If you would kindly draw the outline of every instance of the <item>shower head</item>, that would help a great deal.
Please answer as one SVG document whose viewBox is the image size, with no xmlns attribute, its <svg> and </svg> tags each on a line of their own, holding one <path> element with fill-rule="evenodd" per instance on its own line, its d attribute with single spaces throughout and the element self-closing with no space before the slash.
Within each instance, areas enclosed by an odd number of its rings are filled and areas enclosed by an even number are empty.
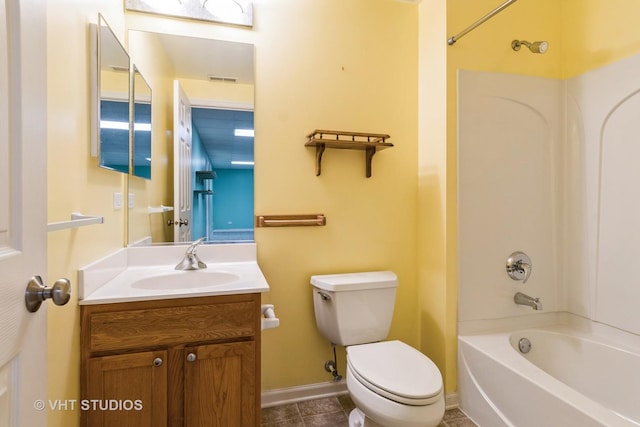
<svg viewBox="0 0 640 427">
<path fill-rule="evenodd" d="M 538 41 L 531 43 L 527 41 L 523 40 L 512 40 L 511 46 L 514 51 L 519 51 L 522 45 L 526 46 L 532 53 L 537 53 L 544 54 L 548 49 L 548 42 L 544 41 Z"/>
</svg>

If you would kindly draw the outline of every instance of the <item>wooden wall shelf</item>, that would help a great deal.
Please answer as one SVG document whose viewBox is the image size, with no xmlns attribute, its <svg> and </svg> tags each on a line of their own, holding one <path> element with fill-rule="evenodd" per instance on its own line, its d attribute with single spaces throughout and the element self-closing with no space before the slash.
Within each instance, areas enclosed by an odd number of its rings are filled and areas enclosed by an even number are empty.
<svg viewBox="0 0 640 427">
<path fill-rule="evenodd" d="M 371 177 L 371 164 L 373 156 L 377 150 L 393 147 L 392 143 L 385 141 L 391 137 L 385 134 L 364 133 L 323 130 L 316 130 L 307 136 L 307 141 L 304 146 L 316 146 L 316 176 L 321 175 L 321 161 L 325 148 L 352 149 L 359 149 L 365 151 L 366 178 Z"/>
</svg>

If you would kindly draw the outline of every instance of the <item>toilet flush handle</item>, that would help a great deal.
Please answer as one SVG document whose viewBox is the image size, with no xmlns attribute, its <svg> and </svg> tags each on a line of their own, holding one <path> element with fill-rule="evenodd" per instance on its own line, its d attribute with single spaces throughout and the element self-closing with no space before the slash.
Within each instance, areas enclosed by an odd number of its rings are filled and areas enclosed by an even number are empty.
<svg viewBox="0 0 640 427">
<path fill-rule="evenodd" d="M 323 301 L 331 301 L 331 299 L 332 299 L 330 295 L 326 293 L 321 291 L 317 291 L 317 292 L 320 296 Z"/>
</svg>

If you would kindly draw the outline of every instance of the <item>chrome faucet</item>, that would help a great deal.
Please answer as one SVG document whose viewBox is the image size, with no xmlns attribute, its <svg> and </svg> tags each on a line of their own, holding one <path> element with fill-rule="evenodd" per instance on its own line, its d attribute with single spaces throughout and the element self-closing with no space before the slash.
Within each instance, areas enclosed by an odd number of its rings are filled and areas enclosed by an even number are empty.
<svg viewBox="0 0 640 427">
<path fill-rule="evenodd" d="M 542 310 L 542 303 L 540 302 L 540 298 L 534 298 L 520 292 L 517 292 L 514 296 L 514 303 L 521 305 L 526 305 L 531 307 L 535 310 Z"/>
<path fill-rule="evenodd" d="M 205 239 L 205 237 L 201 237 L 192 243 L 187 249 L 185 253 L 184 257 L 175 267 L 176 270 L 197 270 L 207 268 L 207 265 L 199 259 L 196 253 L 198 247 Z"/>
</svg>

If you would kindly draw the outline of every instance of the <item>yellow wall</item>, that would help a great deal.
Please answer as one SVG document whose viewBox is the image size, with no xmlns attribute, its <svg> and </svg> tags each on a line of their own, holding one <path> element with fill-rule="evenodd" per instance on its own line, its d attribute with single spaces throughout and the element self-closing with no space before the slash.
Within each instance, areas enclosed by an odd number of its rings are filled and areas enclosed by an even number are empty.
<svg viewBox="0 0 640 427">
<path fill-rule="evenodd" d="M 136 177 L 129 178 L 129 192 L 135 196 L 135 207 L 128 212 L 128 242 L 133 243 L 150 235 L 156 243 L 166 241 L 166 218 L 174 218 L 171 211 L 168 216 L 158 213 L 149 216 L 147 207 L 173 206 L 173 180 L 171 172 L 173 168 L 173 139 L 171 131 L 173 120 L 172 113 L 173 97 L 172 93 L 174 68 L 157 38 L 146 32 L 127 33 L 127 47 L 133 63 L 137 66 L 152 90 L 152 160 L 151 181 Z M 168 230 L 171 238 L 173 230 Z"/>
<path fill-rule="evenodd" d="M 361 0 L 347 4 L 340 0 L 310 3 L 282 0 L 254 3 L 255 25 L 252 30 L 134 14 L 127 14 L 127 26 L 131 29 L 164 31 L 176 34 L 252 43 L 256 46 L 255 136 L 255 211 L 259 214 L 323 212 L 328 218 L 328 227 L 318 228 L 256 230 L 260 264 L 272 288 L 262 300 L 276 304 L 282 327 L 265 332 L 263 339 L 263 390 L 327 381 L 331 378 L 324 370 L 324 362 L 333 357 L 330 344 L 320 336 L 315 325 L 309 281 L 311 274 L 376 269 L 391 269 L 397 272 L 401 281 L 391 335 L 418 346 L 415 265 L 417 114 L 417 7 L 385 0 Z M 328 150 L 324 155 L 322 176 L 315 177 L 315 150 L 304 147 L 307 134 L 317 128 L 390 134 L 396 147 L 374 155 L 372 178 L 365 178 L 364 151 Z M 211 98 L 187 80 L 184 87 L 191 98 Z"/>
<path fill-rule="evenodd" d="M 333 357 L 330 343 L 318 333 L 315 323 L 309 277 L 314 274 L 387 269 L 396 271 L 400 281 L 391 336 L 418 345 L 415 257 L 417 137 L 417 6 L 384 0 L 330 0 L 307 2 L 279 0 L 267 2 L 263 8 L 257 7 L 255 132 L 255 214 L 306 213 L 325 213 L 328 226 L 281 229 L 257 229 L 255 233 L 260 264 L 272 288 L 262 300 L 276 305 L 282 326 L 263 333 L 263 389 L 273 389 L 329 381 L 331 376 L 324 371 L 324 362 Z M 395 147 L 377 153 L 373 159 L 372 178 L 365 178 L 364 151 L 326 149 L 323 158 L 321 176 L 315 176 L 315 150 L 304 146 L 305 136 L 316 129 L 389 133 Z M 345 364 L 341 349 L 338 363 L 343 376 Z"/>
<path fill-rule="evenodd" d="M 452 46 L 445 45 L 447 40 L 502 3 L 495 0 L 423 0 L 420 5 L 420 67 L 419 208 L 418 277 L 420 285 L 421 333 L 422 350 L 434 359 L 445 375 L 446 391 L 454 391 L 456 387 L 457 233 L 457 194 L 456 185 L 457 109 L 456 74 L 458 69 L 464 69 L 532 75 L 553 78 L 566 78 L 640 52 L 640 35 L 636 30 L 640 4 L 631 0 L 622 1 L 612 4 L 595 1 L 565 0 L 518 1 L 460 39 Z M 525 49 L 515 53 L 510 46 L 512 39 L 524 39 L 529 41 L 546 40 L 551 45 L 545 55 L 532 54 Z"/>
<path fill-rule="evenodd" d="M 50 0 L 48 10 L 48 221 L 65 220 L 72 211 L 105 216 L 105 224 L 49 234 L 48 278 L 69 277 L 76 284 L 78 268 L 123 246 L 125 238 L 124 212 L 112 210 L 113 191 L 127 192 L 124 176 L 97 168 L 95 159 L 89 158 L 89 51 L 87 25 L 101 11 L 123 41 L 125 28 L 161 30 L 179 34 L 244 42 L 256 44 L 256 163 L 255 210 L 257 214 L 322 212 L 329 218 L 327 227 L 256 230 L 259 260 L 272 289 L 263 299 L 276 305 L 282 326 L 263 333 L 263 390 L 328 381 L 323 362 L 332 357 L 330 345 L 316 332 L 309 282 L 310 274 L 389 268 L 399 274 L 400 281 L 391 336 L 417 346 L 435 360 L 445 375 L 447 392 L 455 391 L 456 277 L 456 112 L 455 71 L 459 68 L 510 72 L 558 78 L 570 76 L 640 51 L 640 33 L 633 30 L 640 7 L 634 0 L 619 0 L 613 8 L 594 0 L 519 1 L 451 47 L 445 40 L 496 6 L 495 0 L 423 0 L 419 6 L 387 0 L 328 0 L 313 2 L 290 0 L 255 0 L 255 25 L 252 29 L 123 13 L 121 0 L 67 0 L 62 8 L 58 0 Z M 75 294 L 68 306 L 49 309 L 49 399 L 79 398 L 79 313 Z M 304 147 L 305 135 L 317 128 L 388 133 L 396 147 L 375 154 L 371 179 L 364 176 L 364 153 L 345 150 L 326 150 L 322 175 L 316 178 L 314 150 Z M 165 147 L 152 173 L 161 175 L 171 163 L 169 125 L 170 113 L 154 110 L 154 135 Z M 510 43 L 513 38 L 550 41 L 550 50 L 545 56 L 511 51 Z M 69 411 L 51 411 L 48 418 L 51 426 L 75 426 L 79 414 Z M 152 190 L 151 203 L 169 204 L 172 185 L 167 177 L 163 190 Z M 143 70 L 150 81 L 154 79 L 149 70 Z"/>
<path fill-rule="evenodd" d="M 563 50 L 562 65 L 564 78 L 568 78 L 613 62 L 640 52 L 640 33 L 637 29 L 640 16 L 640 2 L 633 0 L 617 0 L 613 2 L 606 2 L 595 0 L 563 0 L 561 8 L 562 18 L 561 35 Z"/>
<path fill-rule="evenodd" d="M 105 224 L 48 233 L 48 277 L 50 282 L 60 277 L 67 277 L 73 282 L 72 300 L 64 307 L 48 306 L 48 399 L 77 399 L 79 395 L 79 336 L 79 309 L 77 303 L 77 269 L 122 247 L 124 235 L 124 216 L 122 210 L 114 211 L 112 201 L 114 191 L 125 192 L 125 175 L 98 168 L 96 158 L 91 158 L 89 152 L 90 95 L 89 72 L 90 56 L 88 22 L 96 22 L 101 11 L 122 41 L 124 26 L 120 2 L 105 0 L 87 2 L 83 0 L 67 0 L 64 5 L 57 1 L 49 2 L 47 10 L 47 73 L 48 95 L 47 104 L 48 160 L 47 164 L 48 222 L 67 220 L 72 212 L 105 216 Z M 49 426 L 77 426 L 78 411 L 49 411 Z"/>
</svg>

